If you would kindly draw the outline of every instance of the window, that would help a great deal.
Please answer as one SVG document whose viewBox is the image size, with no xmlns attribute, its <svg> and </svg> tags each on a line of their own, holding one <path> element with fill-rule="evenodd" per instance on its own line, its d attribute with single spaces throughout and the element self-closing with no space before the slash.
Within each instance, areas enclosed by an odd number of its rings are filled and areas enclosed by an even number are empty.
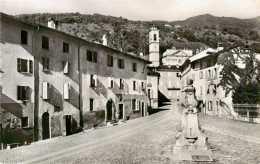
<svg viewBox="0 0 260 164">
<path fill-rule="evenodd" d="M 112 78 L 113 77 L 108 77 L 108 86 L 109 88 L 113 88 L 114 86 L 114 82 Z"/>
<path fill-rule="evenodd" d="M 143 91 L 145 91 L 145 90 L 146 86 L 145 88 L 145 83 L 143 82 L 141 82 L 141 86 Z"/>
<path fill-rule="evenodd" d="M 147 92 L 148 98 L 149 100 L 152 96 L 151 95 L 151 89 L 148 89 L 148 94 Z"/>
<path fill-rule="evenodd" d="M 201 70 L 199 75 L 200 79 L 203 79 L 203 72 Z"/>
<path fill-rule="evenodd" d="M 63 52 L 65 53 L 69 53 L 69 43 L 63 42 Z"/>
<path fill-rule="evenodd" d="M 47 49 L 48 51 L 49 47 L 49 38 L 45 36 L 42 36 L 42 47 L 43 49 Z"/>
<path fill-rule="evenodd" d="M 214 77 L 215 78 L 217 78 L 217 70 L 218 69 L 214 68 L 214 74 L 215 72 Z"/>
<path fill-rule="evenodd" d="M 203 88 L 204 87 L 200 86 L 200 95 L 203 95 Z"/>
<path fill-rule="evenodd" d="M 29 100 L 29 87 L 27 86 L 18 86 L 17 89 L 17 100 Z"/>
<path fill-rule="evenodd" d="M 136 81 L 133 81 L 133 90 L 136 90 Z"/>
<path fill-rule="evenodd" d="M 33 73 L 33 61 L 31 60 L 27 60 L 18 58 L 17 61 L 17 70 L 18 72 L 29 73 Z"/>
<path fill-rule="evenodd" d="M 49 58 L 45 57 L 42 57 L 42 61 L 43 71 L 49 71 Z"/>
<path fill-rule="evenodd" d="M 124 83 L 123 79 L 120 79 L 120 82 L 119 89 L 123 89 L 124 88 L 124 84 L 122 83 Z"/>
<path fill-rule="evenodd" d="M 50 99 L 50 84 L 47 82 L 43 82 L 43 89 L 42 98 L 45 99 Z"/>
<path fill-rule="evenodd" d="M 97 52 L 93 51 L 91 51 L 87 50 L 87 61 L 88 61 L 92 62 L 97 63 Z"/>
<path fill-rule="evenodd" d="M 112 67 L 113 67 L 113 56 L 107 55 L 107 66 Z"/>
<path fill-rule="evenodd" d="M 97 79 L 96 75 L 90 75 L 90 85 L 91 87 L 95 87 L 97 85 L 96 82 L 97 84 Z"/>
<path fill-rule="evenodd" d="M 118 59 L 118 68 L 123 69 L 124 69 L 124 60 L 122 59 Z"/>
<path fill-rule="evenodd" d="M 28 44 L 28 32 L 23 30 L 21 30 L 21 43 L 24 44 Z"/>
<path fill-rule="evenodd" d="M 63 87 L 64 90 L 63 91 L 64 99 L 69 99 L 69 84 L 68 83 L 64 83 L 64 89 Z"/>
<path fill-rule="evenodd" d="M 212 71 L 208 70 L 208 77 L 206 78 L 211 79 L 211 72 Z"/>
<path fill-rule="evenodd" d="M 154 35 L 154 41 L 158 40 L 157 39 L 157 35 L 155 33 Z"/>
<path fill-rule="evenodd" d="M 133 72 L 137 72 L 137 67 L 136 63 L 132 63 L 132 70 Z"/>
<path fill-rule="evenodd" d="M 212 111 L 212 106 L 213 108 L 212 101 L 208 101 L 208 110 L 211 111 Z"/>
<path fill-rule="evenodd" d="M 93 111 L 94 105 L 94 99 L 91 98 L 90 101 L 90 111 Z"/>
<path fill-rule="evenodd" d="M 136 110 L 136 99 L 132 99 L 132 110 Z"/>
<path fill-rule="evenodd" d="M 21 120 L 21 127 L 28 127 L 29 125 L 29 121 L 28 117 L 22 117 Z"/>
<path fill-rule="evenodd" d="M 68 74 L 69 72 L 69 65 L 68 61 L 63 61 L 63 70 L 64 74 Z"/>
<path fill-rule="evenodd" d="M 193 63 L 191 63 L 191 68 L 194 69 L 195 68 L 195 64 Z"/>
</svg>

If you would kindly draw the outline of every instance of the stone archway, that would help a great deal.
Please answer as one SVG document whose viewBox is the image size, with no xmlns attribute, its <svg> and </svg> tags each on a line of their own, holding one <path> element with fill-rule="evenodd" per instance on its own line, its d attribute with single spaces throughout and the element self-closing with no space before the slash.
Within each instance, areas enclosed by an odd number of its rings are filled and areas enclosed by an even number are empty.
<svg viewBox="0 0 260 164">
<path fill-rule="evenodd" d="M 49 114 L 50 113 L 47 112 L 43 113 L 42 118 L 42 138 L 43 140 L 51 138 L 50 137 L 50 125 Z"/>
<path fill-rule="evenodd" d="M 109 122 L 116 120 L 115 119 L 115 112 L 114 101 L 113 103 L 112 99 L 109 99 L 106 104 L 106 121 Z"/>
</svg>

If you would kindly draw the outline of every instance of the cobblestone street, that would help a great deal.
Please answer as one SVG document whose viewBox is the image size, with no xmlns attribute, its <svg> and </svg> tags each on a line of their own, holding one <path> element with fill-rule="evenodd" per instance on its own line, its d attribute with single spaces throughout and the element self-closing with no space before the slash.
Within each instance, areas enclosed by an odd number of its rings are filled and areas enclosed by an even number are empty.
<svg viewBox="0 0 260 164">
<path fill-rule="evenodd" d="M 172 106 L 164 106 L 163 109 L 172 109 L 162 111 L 146 117 L 131 120 L 125 123 L 121 123 L 117 126 L 109 127 L 105 127 L 93 130 L 89 130 L 72 136 L 55 138 L 38 142 L 31 145 L 3 151 L 0 152 L 0 162 L 3 163 L 87 163 L 173 163 L 182 163 L 184 162 L 173 161 L 172 150 L 176 140 L 174 136 L 178 133 L 178 130 L 181 126 L 181 110 L 177 110 L 177 105 L 173 104 Z M 213 158 L 216 163 L 259 163 L 260 145 L 260 126 L 256 124 L 252 124 L 230 120 L 213 116 L 204 115 L 200 115 L 200 121 L 202 128 L 208 136 L 210 146 L 213 150 Z"/>
</svg>

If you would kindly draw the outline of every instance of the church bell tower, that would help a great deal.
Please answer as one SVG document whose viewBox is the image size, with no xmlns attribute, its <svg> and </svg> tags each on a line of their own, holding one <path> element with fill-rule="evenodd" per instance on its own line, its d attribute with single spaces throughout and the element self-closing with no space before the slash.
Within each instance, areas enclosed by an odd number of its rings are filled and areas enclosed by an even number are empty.
<svg viewBox="0 0 260 164">
<path fill-rule="evenodd" d="M 152 64 L 150 64 L 150 66 L 155 67 L 159 66 L 159 31 L 156 27 L 152 27 L 150 30 L 149 37 L 149 60 L 150 62 L 151 60 Z"/>
</svg>

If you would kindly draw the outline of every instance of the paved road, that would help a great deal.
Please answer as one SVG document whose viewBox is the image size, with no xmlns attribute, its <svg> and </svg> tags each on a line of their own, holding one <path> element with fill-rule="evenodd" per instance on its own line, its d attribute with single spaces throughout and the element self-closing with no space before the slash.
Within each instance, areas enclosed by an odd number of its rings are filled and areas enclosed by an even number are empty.
<svg viewBox="0 0 260 164">
<path fill-rule="evenodd" d="M 181 126 L 181 109 L 177 110 L 177 105 L 174 104 L 170 106 L 164 106 L 163 108 L 168 109 L 149 116 L 128 121 L 127 123 L 122 123 L 117 126 L 100 128 L 101 129 L 89 130 L 81 133 L 66 137 L 55 138 L 38 142 L 30 145 L 9 150 L 0 151 L 0 163 L 82 163 L 115 164 L 119 163 L 126 164 L 138 163 L 151 164 L 155 163 L 158 164 L 180 163 L 173 160 L 172 150 L 176 140 L 174 136 L 178 133 L 178 130 Z M 199 119 L 200 119 L 201 127 L 205 130 L 205 134 L 209 137 L 209 145 L 213 150 L 213 155 L 214 163 L 241 163 L 256 164 L 260 163 L 260 124 L 254 124 L 217 117 L 200 114 Z"/>
<path fill-rule="evenodd" d="M 82 133 L 66 137 L 52 139 L 38 142 L 34 144 L 27 146 L 0 152 L 0 162 L 6 163 L 7 162 L 13 163 L 17 162 L 28 163 L 169 163 L 169 159 L 167 156 L 170 152 L 175 141 L 173 139 L 176 132 L 181 123 L 181 116 L 177 111 L 175 105 L 171 105 L 163 107 L 168 109 L 152 115 L 150 116 L 128 121 L 127 123 L 122 123 L 117 126 L 101 128 L 94 130 L 89 130 Z"/>
</svg>

